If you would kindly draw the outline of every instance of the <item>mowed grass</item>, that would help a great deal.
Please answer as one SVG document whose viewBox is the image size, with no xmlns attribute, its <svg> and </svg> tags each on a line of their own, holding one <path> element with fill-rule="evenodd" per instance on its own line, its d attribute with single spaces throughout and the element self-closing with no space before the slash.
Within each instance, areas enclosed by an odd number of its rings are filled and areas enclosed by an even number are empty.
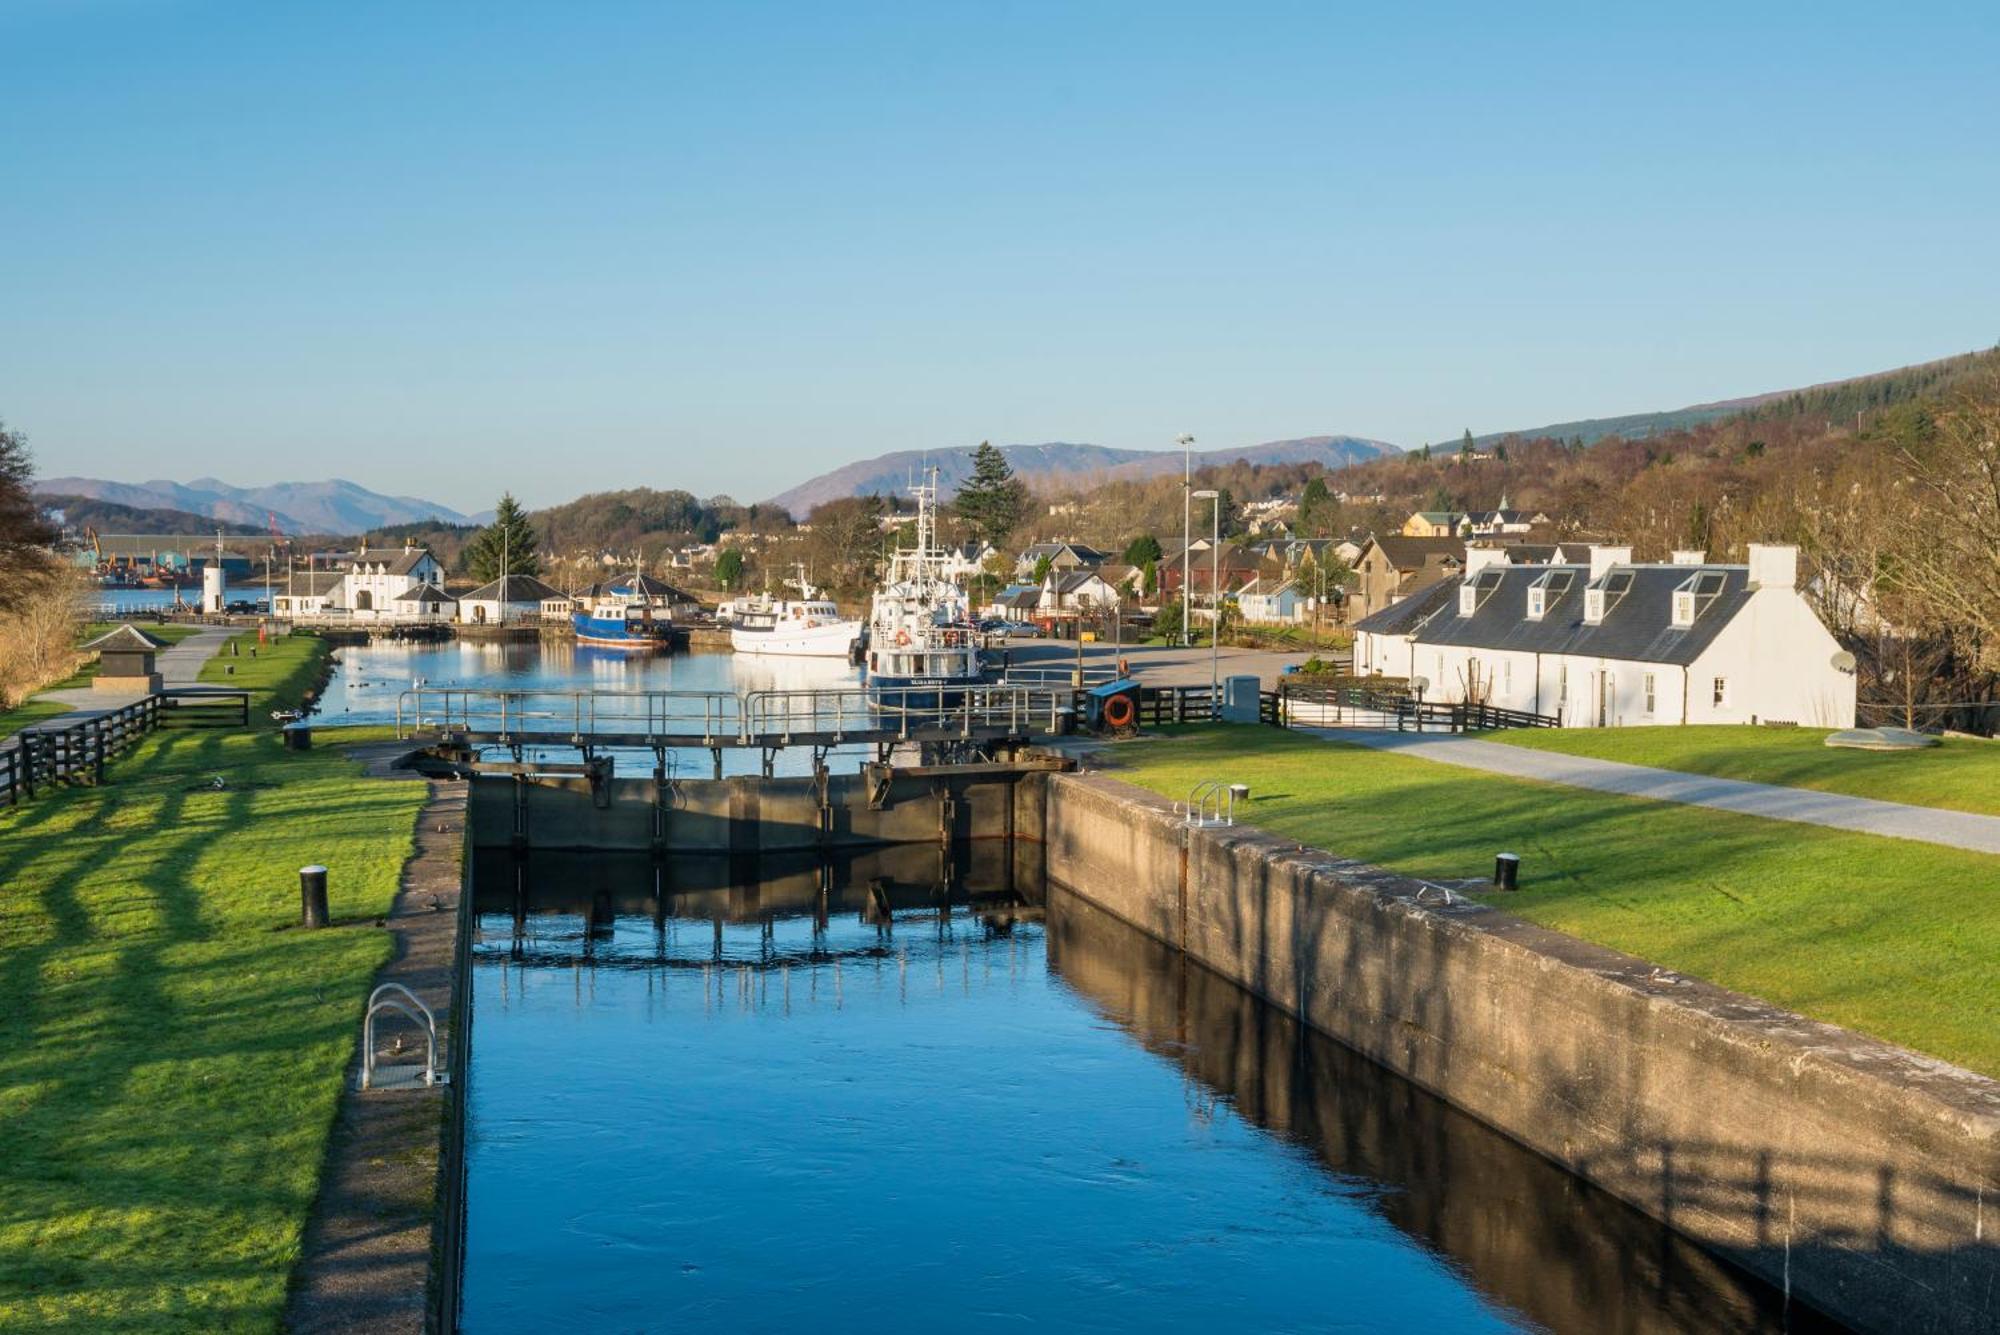
<svg viewBox="0 0 2000 1335">
<path fill-rule="evenodd" d="M 1913 752 L 1885 753 L 1825 747 L 1826 729 L 1708 726 L 1589 729 L 1516 729 L 1484 734 L 1485 739 L 1528 748 L 1735 779 L 1819 790 L 1896 802 L 2000 815 L 2000 742 L 1946 737 L 1938 746 Z"/>
<path fill-rule="evenodd" d="M 1177 799 L 1208 777 L 1251 785 L 1247 822 L 1322 849 L 1431 879 L 1489 878 L 1496 852 L 1522 856 L 1522 891 L 1489 899 L 1514 915 L 1995 1076 L 2000 1072 L 2000 857 L 1506 778 L 1267 728 L 1207 727 L 1117 746 L 1118 777 Z"/>
<path fill-rule="evenodd" d="M 391 903 L 424 793 L 420 784 L 359 781 L 359 767 L 332 752 L 284 753 L 268 725 L 248 731 L 159 732 L 115 764 L 107 787 L 66 790 L 0 817 L 0 1103 L 0 1329 L 147 1330 L 273 1330 L 279 1318 L 368 984 L 392 946 L 375 921 Z M 330 866 L 333 930 L 298 932 L 297 867 L 316 860 Z M 317 650 L 310 641 L 269 654 L 259 707 L 281 701 L 285 683 L 310 675 Z"/>
<path fill-rule="evenodd" d="M 61 716 L 72 711 L 68 706 L 58 703 L 31 699 L 12 709 L 0 714 L 0 739 L 9 736 L 30 724 Z"/>
</svg>

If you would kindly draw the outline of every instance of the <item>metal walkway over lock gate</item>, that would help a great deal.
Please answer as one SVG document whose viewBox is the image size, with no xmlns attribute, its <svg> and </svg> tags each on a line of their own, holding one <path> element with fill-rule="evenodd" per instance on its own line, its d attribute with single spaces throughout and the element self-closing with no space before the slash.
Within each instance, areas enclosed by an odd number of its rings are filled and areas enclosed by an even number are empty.
<svg viewBox="0 0 2000 1335">
<path fill-rule="evenodd" d="M 418 687 L 400 694 L 395 727 L 399 740 L 433 740 L 443 745 L 513 748 L 573 748 L 590 757 L 597 749 L 689 749 L 829 747 L 861 744 L 968 743 L 1067 733 L 1075 717 L 1075 693 L 1069 689 L 1001 684 L 938 688 L 871 689 L 863 686 L 805 690 L 761 690 L 752 692 L 589 690 L 565 691 Z"/>
</svg>

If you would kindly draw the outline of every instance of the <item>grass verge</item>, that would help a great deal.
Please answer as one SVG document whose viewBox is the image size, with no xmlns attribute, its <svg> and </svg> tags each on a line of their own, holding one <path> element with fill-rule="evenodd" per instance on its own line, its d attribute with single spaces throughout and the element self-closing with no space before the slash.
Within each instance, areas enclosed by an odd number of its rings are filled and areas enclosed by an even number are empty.
<svg viewBox="0 0 2000 1335">
<path fill-rule="evenodd" d="M 1485 739 L 1533 749 L 1762 783 L 1790 786 L 1917 805 L 2000 815 L 2000 742 L 1945 737 L 1938 746 L 1919 751 L 1888 753 L 1829 748 L 1822 743 L 1829 730 L 1722 725 L 1591 729 L 1518 729 L 1486 734 Z"/>
<path fill-rule="evenodd" d="M 1501 777 L 1263 728 L 1211 727 L 1120 745 L 1112 754 L 1125 766 L 1117 776 L 1176 799 L 1210 776 L 1251 785 L 1250 822 L 1304 843 L 1433 880 L 1485 877 L 1502 850 L 1523 855 L 1522 891 L 1491 900 L 1517 916 L 1983 1072 L 2000 1077 L 2000 1027 L 1994 1024 L 2000 969 L 2000 857 Z"/>
<path fill-rule="evenodd" d="M 271 1330 L 278 1323 L 367 987 L 392 945 L 375 922 L 391 905 L 424 791 L 421 785 L 357 782 L 359 767 L 332 752 L 284 753 L 269 729 L 156 733 L 115 765 L 109 786 L 60 791 L 0 819 L 0 1070 L 0 1329 L 59 1326 L 81 1330 Z M 335 928 L 313 934 L 288 929 L 297 919 L 296 868 L 312 860 L 329 864 Z M 262 701 L 276 701 L 323 646 L 260 653 Z"/>
</svg>

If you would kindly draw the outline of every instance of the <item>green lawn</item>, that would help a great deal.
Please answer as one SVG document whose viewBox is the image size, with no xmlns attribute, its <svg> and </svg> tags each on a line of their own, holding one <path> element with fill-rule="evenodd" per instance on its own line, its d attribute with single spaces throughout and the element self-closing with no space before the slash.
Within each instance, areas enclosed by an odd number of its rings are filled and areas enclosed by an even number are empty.
<svg viewBox="0 0 2000 1335">
<path fill-rule="evenodd" d="M 0 739 L 9 736 L 32 723 L 38 722 L 70 712 L 69 707 L 61 704 L 31 699 L 12 709 L 0 714 Z"/>
<path fill-rule="evenodd" d="M 369 981 L 392 949 L 388 934 L 372 925 L 391 903 L 424 789 L 416 783 L 357 782 L 358 767 L 333 752 L 284 753 L 268 725 L 250 730 L 159 732 L 115 764 L 107 787 L 65 790 L 0 817 L 0 1099 L 0 1329 L 52 1326 L 78 1330 L 271 1330 L 277 1325 Z M 297 932 L 297 867 L 315 860 L 330 866 L 333 930 Z M 277 700 L 323 646 L 311 641 L 261 654 L 260 707 Z"/>
<path fill-rule="evenodd" d="M 1835 792 L 1890 801 L 2000 815 L 2000 742 L 1947 738 L 1939 746 L 1916 752 L 1882 753 L 1824 747 L 1827 730 L 1719 725 L 1596 729 L 1517 729 L 1487 734 L 1486 739 L 1536 749 L 1743 780 Z"/>
<path fill-rule="evenodd" d="M 321 665 L 331 651 L 326 641 L 313 636 L 291 635 L 259 646 L 255 631 L 236 636 L 203 666 L 199 679 L 203 683 L 252 690 L 252 721 L 268 723 L 268 710 L 280 707 L 295 707 L 317 678 Z M 229 650 L 232 644 L 238 649 L 233 656 Z"/>
<path fill-rule="evenodd" d="M 2000 1077 L 2000 857 L 1517 780 L 1247 725 L 1190 729 L 1177 736 L 1120 744 L 1111 755 L 1126 766 L 1117 776 L 1177 799 L 1209 777 L 1251 784 L 1250 822 L 1302 842 L 1425 878 L 1488 877 L 1497 851 L 1522 855 L 1522 892 L 1495 900 L 1511 913 L 1820 1018 Z"/>
</svg>

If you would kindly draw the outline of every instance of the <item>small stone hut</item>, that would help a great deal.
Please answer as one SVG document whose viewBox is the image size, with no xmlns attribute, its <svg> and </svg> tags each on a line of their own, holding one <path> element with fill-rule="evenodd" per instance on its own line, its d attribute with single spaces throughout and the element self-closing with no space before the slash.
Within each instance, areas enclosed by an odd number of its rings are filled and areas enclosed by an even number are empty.
<svg viewBox="0 0 2000 1335">
<path fill-rule="evenodd" d="M 156 668 L 156 653 L 167 644 L 127 623 L 81 647 L 86 651 L 97 651 L 99 655 L 99 670 L 92 684 L 95 690 L 126 694 L 158 692 L 161 688 L 161 677 Z"/>
</svg>

